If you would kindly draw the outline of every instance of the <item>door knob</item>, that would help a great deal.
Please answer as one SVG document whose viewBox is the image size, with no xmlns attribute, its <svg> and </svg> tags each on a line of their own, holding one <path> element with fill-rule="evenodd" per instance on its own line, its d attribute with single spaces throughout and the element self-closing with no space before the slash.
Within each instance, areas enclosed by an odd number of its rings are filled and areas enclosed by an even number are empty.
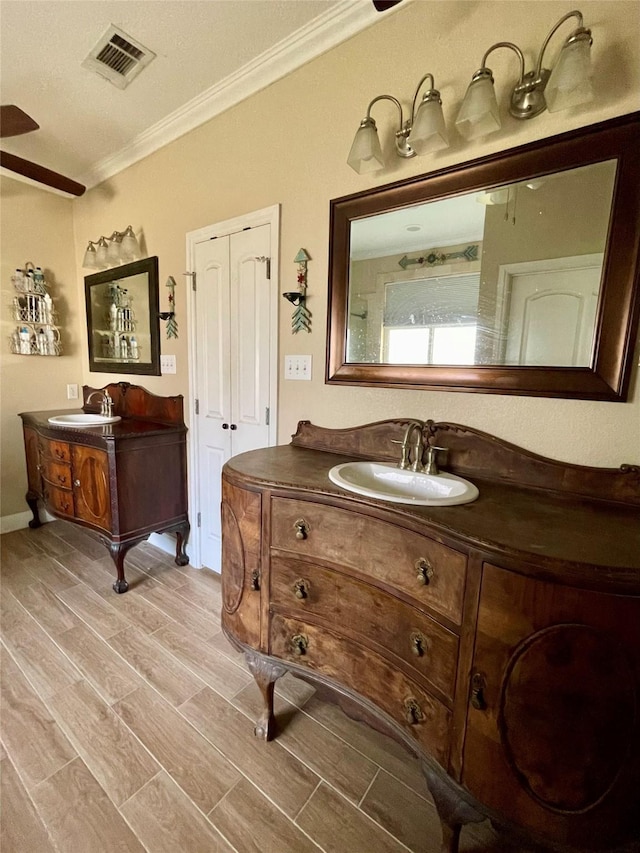
<svg viewBox="0 0 640 853">
<path fill-rule="evenodd" d="M 230 427 L 231 430 L 235 430 L 237 429 L 237 425 L 235 424 L 231 424 Z"/>
<path fill-rule="evenodd" d="M 225 423 L 223 423 L 222 426 L 223 429 L 229 429 L 229 424 Z"/>
</svg>

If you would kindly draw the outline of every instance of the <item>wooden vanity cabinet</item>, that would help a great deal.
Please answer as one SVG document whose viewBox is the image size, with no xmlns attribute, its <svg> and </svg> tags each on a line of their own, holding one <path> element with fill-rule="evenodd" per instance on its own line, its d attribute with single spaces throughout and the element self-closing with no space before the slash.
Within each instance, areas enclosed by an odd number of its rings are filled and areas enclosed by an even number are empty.
<svg viewBox="0 0 640 853">
<path fill-rule="evenodd" d="M 254 731 L 266 740 L 274 735 L 273 687 L 286 670 L 319 685 L 349 712 L 396 738 L 419 758 L 441 819 L 444 853 L 457 853 L 461 825 L 487 818 L 520 847 L 567 851 L 640 850 L 638 807 L 640 787 L 640 468 L 629 465 L 613 470 L 582 468 L 544 459 L 464 426 L 425 422 L 424 439 L 449 450 L 446 469 L 477 482 L 481 496 L 471 505 L 410 508 L 348 493 L 329 482 L 328 471 L 346 457 L 388 460 L 392 440 L 401 438 L 408 422 L 399 419 L 347 430 L 325 430 L 302 421 L 290 446 L 254 451 L 230 459 L 223 471 L 222 625 L 225 632 L 244 655 L 264 698 L 264 709 Z"/>
<path fill-rule="evenodd" d="M 114 590 L 120 593 L 129 588 L 124 575 L 124 560 L 127 551 L 154 532 L 171 532 L 176 534 L 176 563 L 183 566 L 188 562 L 185 547 L 189 531 L 187 507 L 186 458 L 186 428 L 182 419 L 182 397 L 161 398 L 127 382 L 105 387 L 114 401 L 114 414 L 121 416 L 121 421 L 101 426 L 71 427 L 49 424 L 49 417 L 59 412 L 31 412 L 22 414 L 28 485 L 26 499 L 33 513 L 32 528 L 40 525 L 38 505 L 41 500 L 50 513 L 96 531 L 107 546 L 116 566 L 117 574 Z M 83 396 L 85 400 L 96 390 L 85 386 Z"/>
</svg>

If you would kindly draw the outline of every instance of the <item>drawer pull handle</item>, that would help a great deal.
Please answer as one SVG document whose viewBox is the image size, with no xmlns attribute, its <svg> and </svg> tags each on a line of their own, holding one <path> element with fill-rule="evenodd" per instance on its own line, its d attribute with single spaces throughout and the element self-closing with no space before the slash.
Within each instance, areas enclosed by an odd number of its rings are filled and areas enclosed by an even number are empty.
<svg viewBox="0 0 640 853">
<path fill-rule="evenodd" d="M 308 524 L 303 517 L 295 521 L 293 526 L 295 531 L 295 538 L 299 540 L 306 540 L 309 532 L 310 528 Z"/>
<path fill-rule="evenodd" d="M 428 641 L 425 635 L 417 631 L 413 631 L 410 638 L 411 643 L 411 647 L 413 654 L 419 657 L 424 656 L 427 650 L 428 645 Z"/>
<path fill-rule="evenodd" d="M 485 679 L 481 673 L 476 673 L 472 676 L 471 689 L 471 704 L 474 709 L 479 710 L 484 710 L 487 708 L 487 704 L 484 695 L 486 684 Z"/>
<path fill-rule="evenodd" d="M 404 704 L 405 716 L 407 722 L 411 725 L 415 725 L 424 721 L 425 716 L 418 702 L 413 697 L 405 700 Z"/>
<path fill-rule="evenodd" d="M 56 448 L 54 452 L 55 452 L 55 456 L 59 459 L 64 459 L 64 453 L 60 449 Z"/>
<path fill-rule="evenodd" d="M 250 589 L 253 591 L 260 591 L 260 573 L 258 570 L 254 570 L 251 572 L 250 583 Z"/>
<path fill-rule="evenodd" d="M 66 476 L 58 474 L 57 477 L 58 481 L 62 484 L 65 484 L 67 480 Z"/>
<path fill-rule="evenodd" d="M 78 487 L 82 484 L 81 483 L 79 479 L 75 479 L 73 482 L 74 486 Z"/>
<path fill-rule="evenodd" d="M 293 586 L 293 590 L 296 598 L 300 599 L 304 599 L 308 598 L 310 586 L 309 582 L 305 578 L 300 578 L 295 581 Z"/>
<path fill-rule="evenodd" d="M 66 501 L 62 503 L 62 509 L 65 511 L 69 511 L 70 507 L 70 504 Z"/>
<path fill-rule="evenodd" d="M 415 568 L 417 571 L 417 580 L 420 585 L 429 585 L 430 582 L 434 575 L 434 569 L 426 559 L 422 558 L 415 561 Z"/>
<path fill-rule="evenodd" d="M 41 471 L 42 469 L 42 465 L 37 463 L 36 468 L 37 471 Z"/>
<path fill-rule="evenodd" d="M 308 639 L 305 635 L 301 634 L 296 634 L 291 639 L 291 645 L 293 652 L 296 656 L 301 656 L 305 654 L 309 643 Z"/>
</svg>

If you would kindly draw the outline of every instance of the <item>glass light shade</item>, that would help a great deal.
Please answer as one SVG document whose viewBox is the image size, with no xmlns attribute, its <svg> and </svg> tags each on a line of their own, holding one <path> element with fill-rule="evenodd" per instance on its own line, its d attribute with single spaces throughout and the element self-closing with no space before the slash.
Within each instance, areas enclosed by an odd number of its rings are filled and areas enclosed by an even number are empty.
<svg viewBox="0 0 640 853">
<path fill-rule="evenodd" d="M 137 260 L 140 256 L 140 249 L 139 244 L 136 238 L 131 225 L 129 225 L 123 235 L 121 243 L 121 252 L 123 260 Z"/>
<path fill-rule="evenodd" d="M 96 264 L 98 269 L 103 269 L 107 267 L 108 263 L 108 244 L 105 238 L 101 237 L 97 244 L 96 253 Z"/>
<path fill-rule="evenodd" d="M 443 116 L 441 103 L 436 99 L 422 101 L 418 109 L 408 140 L 409 145 L 413 148 L 418 155 L 434 152 L 448 147 L 449 142 Z"/>
<path fill-rule="evenodd" d="M 96 250 L 95 246 L 93 242 L 89 242 L 87 249 L 86 249 L 82 264 L 83 268 L 92 269 L 97 269 L 98 266 L 96 258 Z"/>
<path fill-rule="evenodd" d="M 547 107 L 550 112 L 557 112 L 587 102 L 593 98 L 593 90 L 591 80 L 590 45 L 590 38 L 580 38 L 564 45 L 549 78 L 545 91 L 545 96 Z"/>
<path fill-rule="evenodd" d="M 489 134 L 498 130 L 501 126 L 498 107 L 492 78 L 489 74 L 472 81 L 468 88 L 456 121 L 457 130 L 465 139 L 471 139 Z"/>
<path fill-rule="evenodd" d="M 384 161 L 375 123 L 371 118 L 363 120 L 357 131 L 346 162 L 359 174 L 374 172 L 384 168 Z"/>
<path fill-rule="evenodd" d="M 122 257 L 120 240 L 118 235 L 114 233 L 109 241 L 107 252 L 107 262 L 110 266 L 114 266 L 122 262 Z"/>
</svg>

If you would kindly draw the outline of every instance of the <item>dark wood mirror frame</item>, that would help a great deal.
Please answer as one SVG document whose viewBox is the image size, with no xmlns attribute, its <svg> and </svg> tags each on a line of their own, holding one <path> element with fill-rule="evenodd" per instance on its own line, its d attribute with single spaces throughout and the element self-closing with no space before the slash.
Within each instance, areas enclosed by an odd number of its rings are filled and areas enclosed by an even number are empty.
<svg viewBox="0 0 640 853">
<path fill-rule="evenodd" d="M 85 293 L 90 371 L 120 374 L 161 375 L 160 363 L 159 294 L 158 257 L 154 256 L 93 274 L 85 277 Z M 96 343 L 98 336 L 108 334 L 111 330 L 96 326 L 92 296 L 92 288 L 134 277 L 142 274 L 147 274 L 147 284 L 133 308 L 136 318 L 136 327 L 130 330 L 129 338 L 135 333 L 143 336 L 140 341 L 141 355 L 139 360 L 114 356 L 107 359 L 101 356 Z"/>
<path fill-rule="evenodd" d="M 327 343 L 326 383 L 356 385 L 620 401 L 627 399 L 640 307 L 640 116 L 638 112 L 410 179 L 361 192 L 330 201 L 329 297 Z M 477 365 L 473 366 L 413 366 L 382 364 L 349 363 L 346 359 L 350 256 L 350 225 L 354 220 L 413 205 L 571 169 L 608 159 L 618 160 L 595 335 L 593 360 L 590 367 L 552 367 Z"/>
</svg>

